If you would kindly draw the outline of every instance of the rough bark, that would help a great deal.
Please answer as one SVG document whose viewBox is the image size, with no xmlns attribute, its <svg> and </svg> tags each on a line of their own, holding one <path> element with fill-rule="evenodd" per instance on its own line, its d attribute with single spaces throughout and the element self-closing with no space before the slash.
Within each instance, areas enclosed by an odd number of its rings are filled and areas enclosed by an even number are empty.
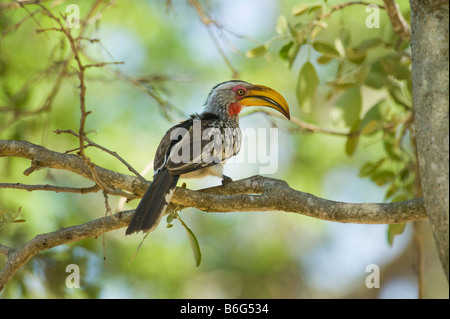
<svg viewBox="0 0 450 319">
<path fill-rule="evenodd" d="M 281 211 L 297 213 L 325 220 L 347 223 L 358 223 L 375 224 L 398 223 L 427 219 L 422 198 L 394 203 L 346 203 L 327 200 L 291 188 L 285 181 L 259 176 L 254 176 L 242 180 L 231 182 L 226 185 L 195 191 L 179 187 L 174 194 L 169 210 L 175 211 L 188 207 L 195 207 L 206 212 L 257 211 Z M 59 245 L 66 244 L 83 239 L 96 237 L 100 234 L 127 226 L 134 211 L 125 211 L 114 215 L 105 217 L 80 225 L 61 229 L 51 233 L 38 235 L 20 248 L 12 248 L 0 244 L 0 254 L 7 256 L 7 263 L 0 272 L 0 291 L 23 265 L 39 252 Z M 86 162 L 81 158 L 75 155 L 55 152 L 29 142 L 23 141 L 0 140 L 0 157 L 21 157 L 31 160 L 31 165 L 23 174 L 28 175 L 36 170 L 44 168 L 63 169 L 93 180 Z M 122 174 L 93 165 L 97 176 L 108 188 L 105 192 L 114 192 L 118 189 L 142 196 L 149 184 L 137 177 Z M 2 183 L 0 188 L 18 188 L 30 191 L 38 190 L 77 192 L 77 189 L 46 185 L 31 185 Z M 100 189 L 90 187 L 88 191 L 99 191 Z M 87 189 L 78 189 L 81 194 Z"/>
<path fill-rule="evenodd" d="M 425 208 L 430 221 L 441 262 L 448 281 L 449 275 L 449 103 L 449 1 L 411 0 L 411 28 L 413 96 L 418 156 Z"/>
</svg>

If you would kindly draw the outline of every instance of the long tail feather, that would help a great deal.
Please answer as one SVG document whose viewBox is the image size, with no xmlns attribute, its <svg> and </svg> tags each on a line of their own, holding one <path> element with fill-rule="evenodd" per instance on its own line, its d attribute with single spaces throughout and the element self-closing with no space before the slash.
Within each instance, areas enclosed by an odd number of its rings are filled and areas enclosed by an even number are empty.
<svg viewBox="0 0 450 319">
<path fill-rule="evenodd" d="M 144 233 L 154 229 L 159 223 L 166 210 L 174 192 L 180 175 L 171 175 L 166 168 L 163 168 L 154 178 L 153 182 L 151 183 L 136 209 L 131 221 L 126 231 L 126 235 L 141 231 L 141 229 Z"/>
</svg>

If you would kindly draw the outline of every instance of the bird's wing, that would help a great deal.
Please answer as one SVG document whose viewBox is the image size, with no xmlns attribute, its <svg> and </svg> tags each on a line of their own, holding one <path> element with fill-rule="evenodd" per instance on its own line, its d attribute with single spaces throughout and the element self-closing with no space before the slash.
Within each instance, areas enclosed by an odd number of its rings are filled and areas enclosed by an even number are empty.
<svg viewBox="0 0 450 319">
<path fill-rule="evenodd" d="M 167 161 L 171 151 L 172 147 L 176 144 L 182 139 L 183 135 L 182 132 L 187 133 L 192 125 L 194 120 L 191 118 L 184 121 L 172 127 L 166 132 L 159 145 L 156 152 L 153 163 L 155 174 L 161 170 L 165 165 Z M 173 139 L 174 133 L 178 133 L 178 137 L 175 139 Z"/>
<path fill-rule="evenodd" d="M 217 119 L 191 119 L 180 124 L 170 129 L 165 135 L 158 148 L 155 158 L 155 171 L 159 168 L 166 167 L 172 175 L 179 175 L 189 173 L 205 167 L 221 163 L 232 156 L 238 154 L 241 143 L 241 131 L 235 122 L 228 121 L 224 121 Z"/>
</svg>

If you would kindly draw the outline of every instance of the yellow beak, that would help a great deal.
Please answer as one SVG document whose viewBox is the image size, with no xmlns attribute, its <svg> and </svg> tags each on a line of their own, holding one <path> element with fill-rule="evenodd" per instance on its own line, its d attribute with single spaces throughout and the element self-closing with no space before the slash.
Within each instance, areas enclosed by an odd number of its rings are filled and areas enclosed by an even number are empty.
<svg viewBox="0 0 450 319">
<path fill-rule="evenodd" d="M 253 85 L 247 92 L 246 96 L 242 98 L 239 104 L 243 106 L 266 106 L 275 109 L 281 113 L 289 119 L 290 119 L 289 107 L 286 101 L 281 94 L 274 90 L 268 87 L 260 85 Z"/>
</svg>

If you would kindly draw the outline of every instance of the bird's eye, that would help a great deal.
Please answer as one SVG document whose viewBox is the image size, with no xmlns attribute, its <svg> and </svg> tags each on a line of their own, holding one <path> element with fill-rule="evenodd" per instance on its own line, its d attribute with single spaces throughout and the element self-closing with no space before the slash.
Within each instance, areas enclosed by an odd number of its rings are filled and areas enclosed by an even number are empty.
<svg viewBox="0 0 450 319">
<path fill-rule="evenodd" d="M 243 89 L 239 89 L 237 90 L 236 91 L 237 95 L 242 96 L 245 94 L 245 90 Z"/>
</svg>

